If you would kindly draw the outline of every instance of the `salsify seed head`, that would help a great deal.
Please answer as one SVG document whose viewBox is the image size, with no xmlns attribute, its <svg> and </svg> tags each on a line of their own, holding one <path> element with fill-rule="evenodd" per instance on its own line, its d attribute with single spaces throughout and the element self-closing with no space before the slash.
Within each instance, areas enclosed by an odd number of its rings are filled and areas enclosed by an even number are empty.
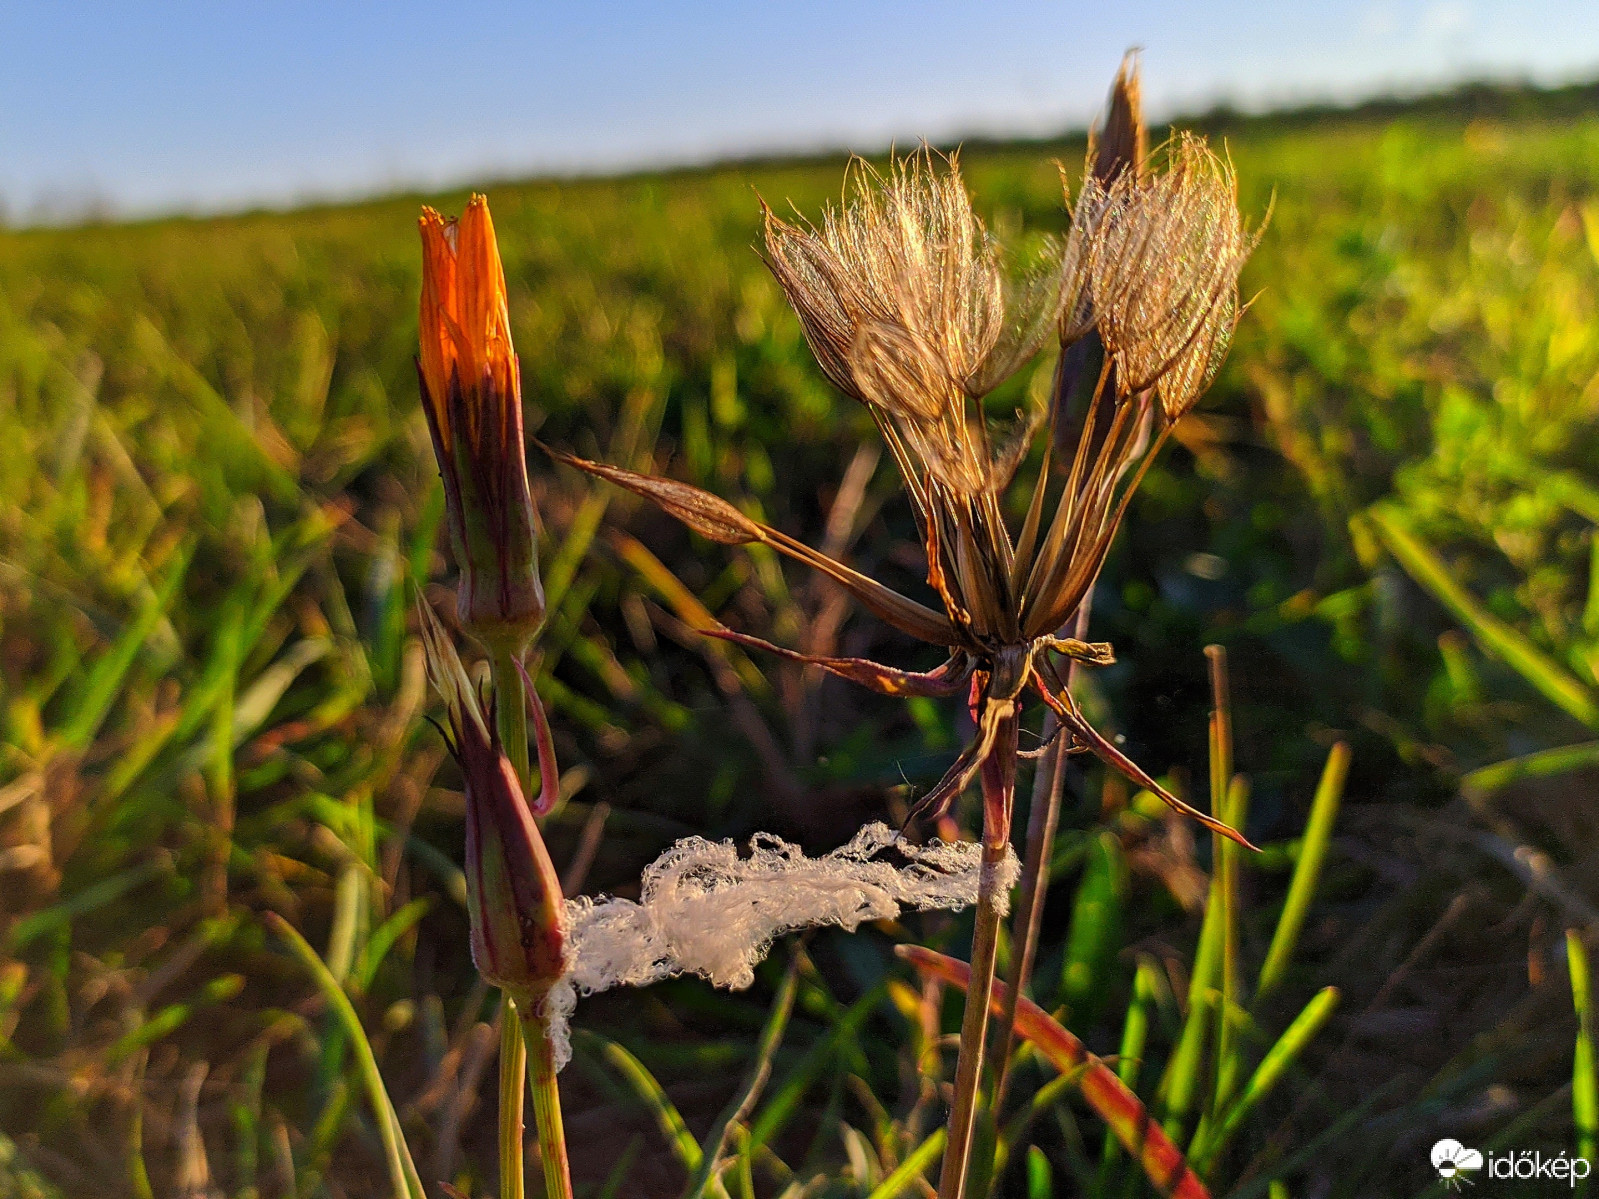
<svg viewBox="0 0 1599 1199">
<path fill-rule="evenodd" d="M 526 467 L 519 374 L 510 334 L 505 277 L 486 200 L 474 195 L 458 221 L 425 207 L 419 222 L 423 251 L 423 279 L 419 319 L 419 373 L 424 408 L 445 488 L 448 525 L 460 575 L 458 609 L 462 625 L 489 648 L 524 652 L 542 625 L 546 610 L 537 564 L 536 521 Z"/>
<path fill-rule="evenodd" d="M 785 221 L 766 209 L 766 256 L 826 377 L 871 412 L 899 473 L 926 547 L 927 583 L 943 604 L 938 613 L 689 485 L 551 451 L 560 460 L 645 496 L 702 534 L 728 545 L 758 542 L 827 574 L 870 611 L 910 636 L 947 648 L 949 659 L 934 671 L 912 673 L 866 660 L 801 654 L 725 628 L 711 634 L 803 662 L 889 695 L 950 695 L 966 688 L 978 733 L 919 806 L 937 812 L 982 772 L 993 772 L 988 794 L 1009 794 L 1018 706 L 1030 690 L 1052 708 L 1071 751 L 1090 750 L 1123 775 L 1226 836 L 1241 834 L 1183 804 L 1088 723 L 1068 688 L 1062 659 L 1102 665 L 1112 660 L 1111 648 L 1061 635 L 1092 589 L 1131 497 L 1174 425 L 1195 403 L 1223 357 L 1238 314 L 1237 275 L 1254 242 L 1238 215 L 1234 174 L 1200 139 L 1181 135 L 1164 148 L 1157 171 L 1146 162 L 1136 62 L 1124 61 L 1064 246 L 1053 247 L 1030 268 L 1009 258 L 973 210 L 956 161 L 925 151 L 894 161 L 884 174 L 857 160 L 846 179 L 844 201 L 815 224 Z M 1064 350 L 1048 415 L 1025 412 L 1008 440 L 991 435 L 981 402 L 1058 331 Z M 1019 529 L 1006 527 L 1005 493 L 1041 419 L 1074 433 L 1044 457 Z M 1065 413 L 1068 382 L 1097 374 L 1076 417 Z M 1003 837 L 1009 810 L 985 817 L 985 828 Z"/>
</svg>

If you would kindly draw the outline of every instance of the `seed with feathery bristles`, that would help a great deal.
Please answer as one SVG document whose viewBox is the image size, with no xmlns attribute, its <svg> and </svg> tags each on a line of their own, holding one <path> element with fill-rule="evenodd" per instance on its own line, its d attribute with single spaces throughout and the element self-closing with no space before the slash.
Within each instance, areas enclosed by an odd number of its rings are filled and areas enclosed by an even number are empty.
<svg viewBox="0 0 1599 1199">
<path fill-rule="evenodd" d="M 766 211 L 768 262 L 796 311 L 822 370 L 841 390 L 897 424 L 905 445 L 951 488 L 964 493 L 988 485 L 993 473 L 983 429 L 972 429 L 965 402 L 987 394 L 1034 354 L 1054 322 L 1060 291 L 1058 260 L 1050 254 L 1029 269 L 1016 269 L 973 211 L 955 159 L 942 172 L 930 150 L 894 162 L 886 177 L 859 161 L 852 165 L 849 196 L 843 207 L 828 211 L 819 227 L 787 222 Z"/>
<path fill-rule="evenodd" d="M 1255 240 L 1239 218 L 1234 171 L 1199 138 L 1183 133 L 1169 146 L 1167 170 L 1143 178 L 1126 171 L 1107 187 L 1096 181 L 1086 185 L 1078 206 L 1090 205 L 1092 246 L 1087 255 L 1087 278 L 1095 324 L 1118 370 L 1120 387 L 1128 393 L 1154 386 L 1168 420 L 1176 420 L 1196 403 L 1225 353 L 1238 312 L 1237 278 Z"/>
</svg>

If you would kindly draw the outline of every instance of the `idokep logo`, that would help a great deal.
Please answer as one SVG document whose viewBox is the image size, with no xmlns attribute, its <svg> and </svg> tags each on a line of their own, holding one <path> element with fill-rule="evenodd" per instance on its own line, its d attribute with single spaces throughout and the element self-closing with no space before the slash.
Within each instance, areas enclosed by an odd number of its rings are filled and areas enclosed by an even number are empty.
<svg viewBox="0 0 1599 1199">
<path fill-rule="evenodd" d="M 1457 1190 L 1476 1181 L 1469 1176 L 1483 1170 L 1489 1179 L 1499 1180 L 1564 1182 L 1573 1187 L 1591 1174 L 1592 1164 L 1586 1158 L 1562 1153 L 1547 1156 L 1536 1150 L 1515 1150 L 1485 1155 L 1480 1151 L 1466 1146 L 1451 1138 L 1444 1138 L 1435 1143 L 1430 1152 L 1430 1160 L 1445 1188 Z"/>
<path fill-rule="evenodd" d="M 1446 1138 L 1435 1143 L 1430 1152 L 1430 1160 L 1446 1187 L 1457 1190 L 1464 1184 L 1470 1185 L 1472 1181 L 1466 1174 L 1482 1169 L 1485 1159 L 1480 1151 L 1466 1147 L 1457 1140 Z"/>
</svg>

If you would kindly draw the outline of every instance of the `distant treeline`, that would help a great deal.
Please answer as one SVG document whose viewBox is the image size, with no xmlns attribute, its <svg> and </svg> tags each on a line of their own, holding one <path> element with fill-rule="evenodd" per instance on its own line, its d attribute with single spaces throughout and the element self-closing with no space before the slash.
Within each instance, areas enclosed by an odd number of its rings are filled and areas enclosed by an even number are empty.
<svg viewBox="0 0 1599 1199">
<path fill-rule="evenodd" d="M 1256 128 L 1291 128 L 1321 124 L 1330 121 L 1381 122 L 1398 118 L 1497 119 L 1569 119 L 1599 114 L 1599 79 L 1554 87 L 1542 87 L 1526 82 L 1468 82 L 1443 91 L 1416 96 L 1378 96 L 1348 105 L 1321 103 L 1251 114 L 1223 105 L 1189 119 L 1180 119 L 1172 123 L 1207 131 L 1223 131 L 1245 126 Z"/>
</svg>

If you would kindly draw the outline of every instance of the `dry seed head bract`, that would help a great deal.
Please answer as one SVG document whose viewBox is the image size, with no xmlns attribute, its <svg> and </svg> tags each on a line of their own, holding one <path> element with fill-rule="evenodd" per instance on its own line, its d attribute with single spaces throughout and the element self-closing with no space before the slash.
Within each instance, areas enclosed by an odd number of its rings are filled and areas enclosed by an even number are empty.
<svg viewBox="0 0 1599 1199">
<path fill-rule="evenodd" d="M 1135 80 L 1124 68 L 1117 91 L 1124 104 L 1120 172 L 1084 183 L 1067 240 L 1042 269 L 1012 270 L 997 242 L 974 214 L 957 165 L 926 150 L 893 162 L 886 174 L 853 162 L 841 207 L 826 212 L 820 226 L 785 221 L 766 210 L 766 260 L 792 303 L 823 372 L 845 393 L 868 407 L 897 465 L 925 542 L 929 585 L 943 603 L 941 615 L 688 485 L 557 454 L 563 460 L 652 499 L 702 533 L 722 542 L 760 541 L 828 574 L 878 616 L 914 637 L 948 648 L 949 661 L 920 675 L 859 659 L 809 657 L 726 629 L 716 634 L 812 664 L 887 694 L 954 695 L 969 683 L 979 733 L 920 805 L 945 807 L 1006 743 L 1024 690 L 1034 690 L 1054 711 L 1073 749 L 1086 749 L 1210 828 L 1241 841 L 1242 835 L 1179 801 L 1091 727 L 1064 684 L 1059 655 L 1104 665 L 1111 649 L 1056 635 L 1092 587 L 1132 494 L 1173 427 L 1197 400 L 1223 357 L 1237 314 L 1236 277 L 1254 242 L 1238 216 L 1233 172 L 1198 139 L 1182 135 L 1165 147 L 1163 171 L 1142 172 Z M 1032 356 L 1049 333 L 1058 330 L 1064 346 L 1095 331 L 1107 350 L 1081 431 L 1062 462 L 1046 454 L 1020 532 L 1013 538 L 1003 518 L 1002 494 L 1039 418 L 1024 415 L 1018 446 L 997 453 L 981 410 L 981 399 Z M 1053 474 L 1060 482 L 1052 518 L 1044 519 Z M 984 827 L 1008 828 L 1007 811 Z"/>
</svg>

